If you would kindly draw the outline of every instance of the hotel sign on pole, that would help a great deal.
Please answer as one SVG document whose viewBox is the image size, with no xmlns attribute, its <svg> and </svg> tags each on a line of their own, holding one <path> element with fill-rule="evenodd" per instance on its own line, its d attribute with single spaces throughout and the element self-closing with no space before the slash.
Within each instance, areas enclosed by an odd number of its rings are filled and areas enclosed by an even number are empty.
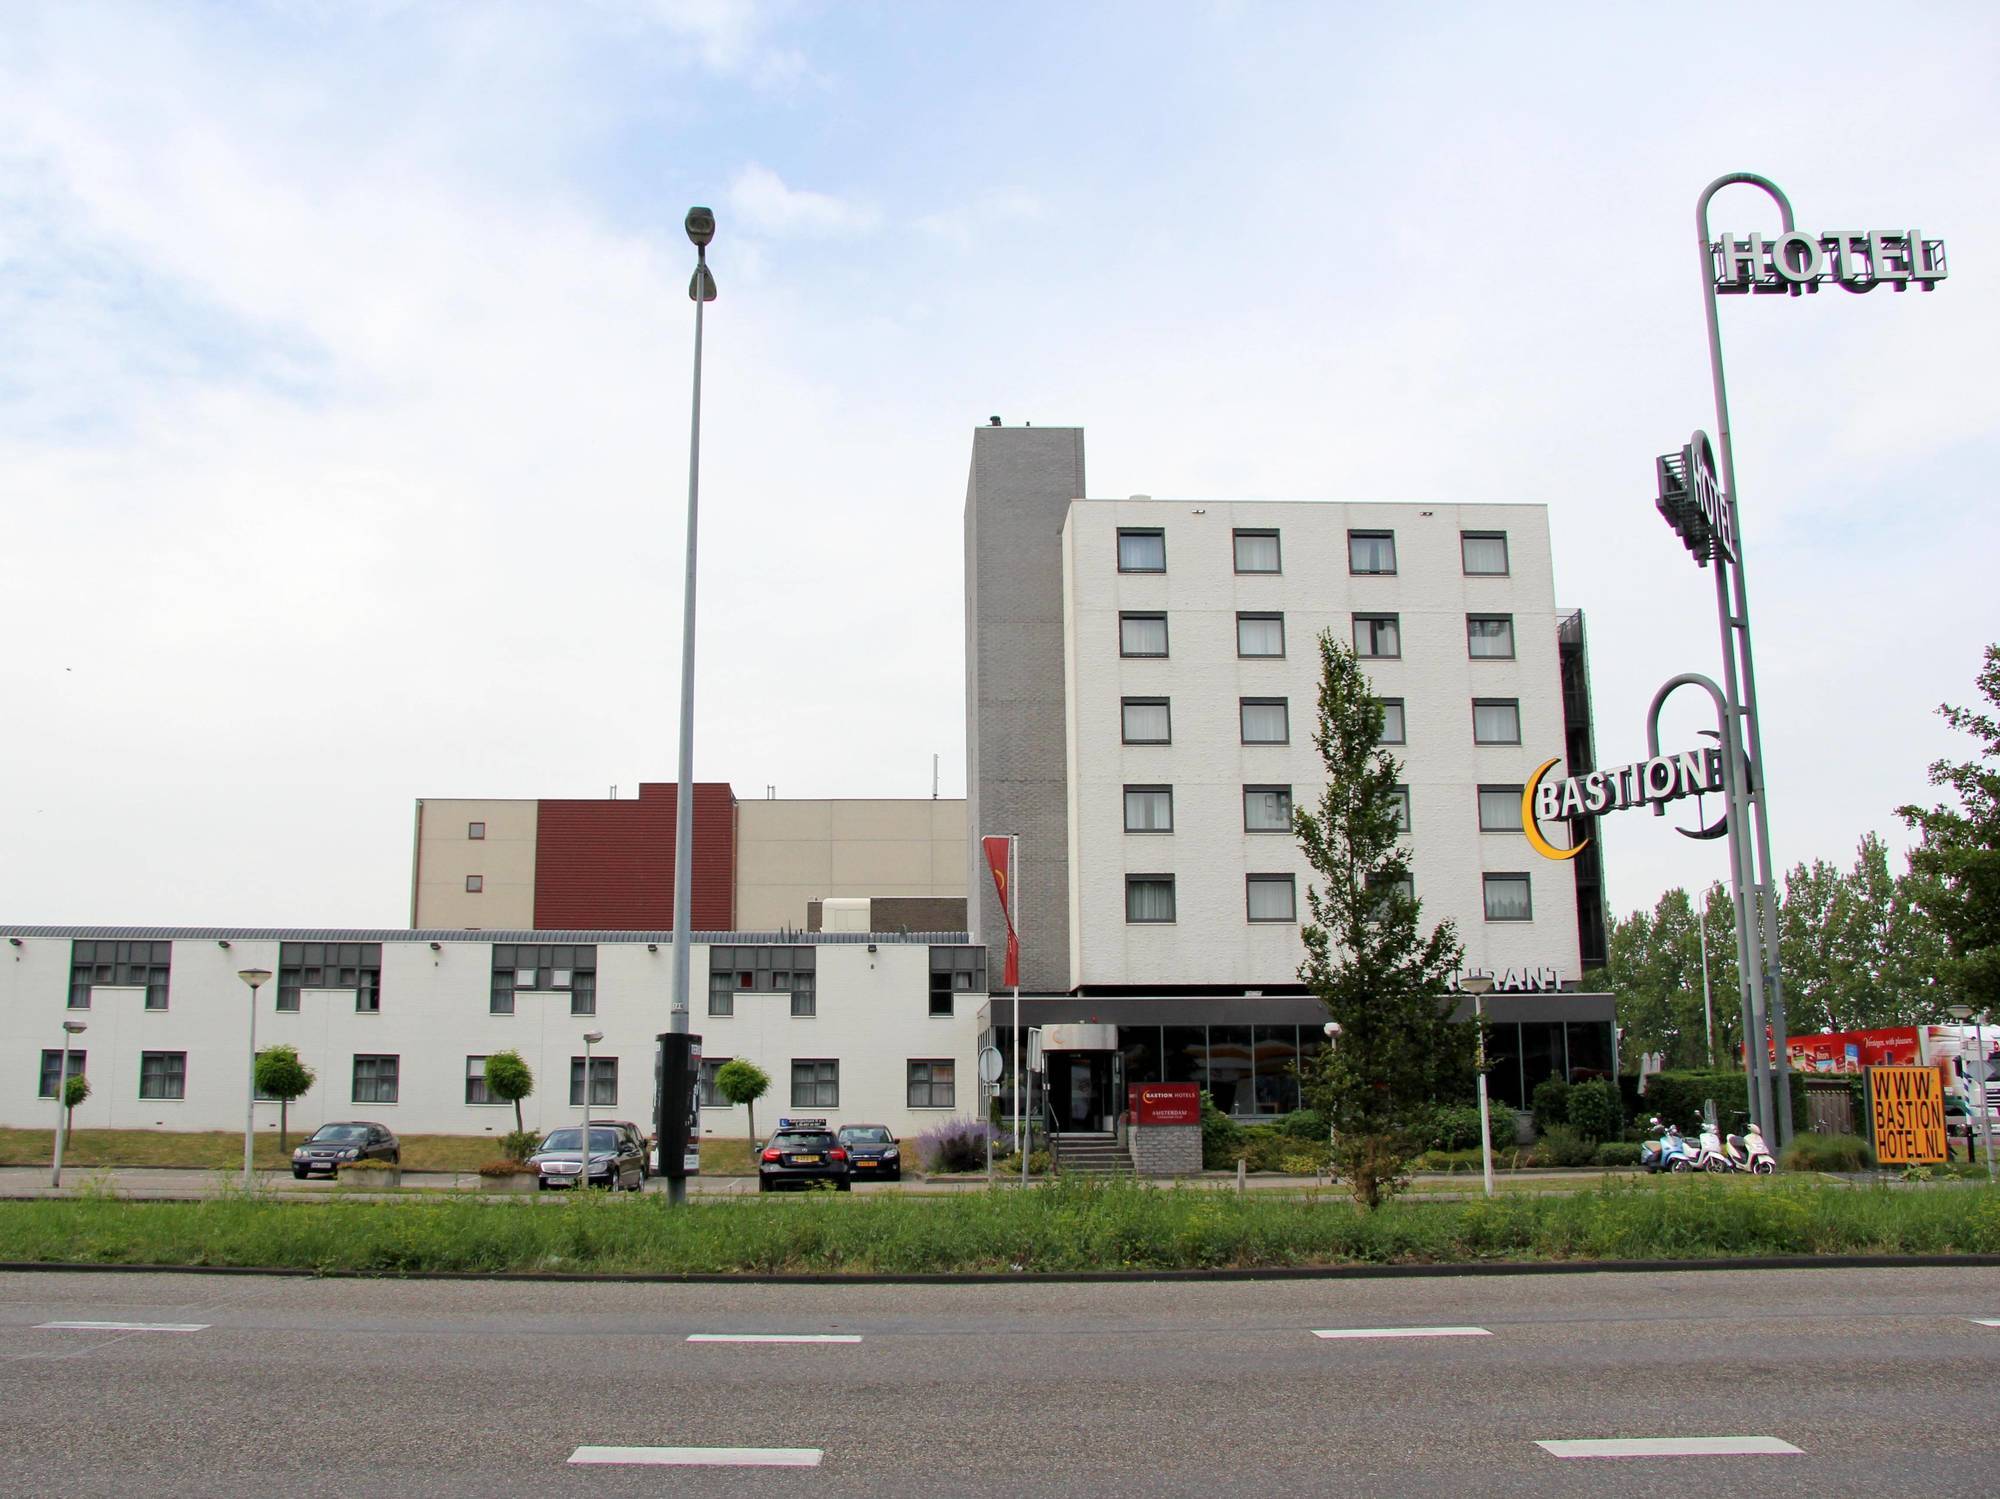
<svg viewBox="0 0 2000 1499">
<path fill-rule="evenodd" d="M 1722 751 L 1712 746 L 1696 750 L 1658 755 L 1640 762 L 1554 781 L 1544 779 L 1558 760 L 1548 759 L 1532 774 L 1522 794 L 1522 824 L 1531 846 L 1546 859 L 1565 860 L 1575 857 L 1588 843 L 1587 838 L 1566 849 L 1549 843 L 1540 826 L 1629 808 L 1662 805 L 1686 797 L 1724 790 Z"/>
<path fill-rule="evenodd" d="M 1942 240 L 1925 240 L 1918 231 L 1831 231 L 1814 234 L 1790 229 L 1769 241 L 1756 232 L 1740 238 L 1724 231 L 1710 247 L 1712 284 L 1718 294 L 1816 293 L 1820 285 L 1834 282 L 1850 292 L 1864 293 L 1885 285 L 1901 293 L 1913 285 L 1928 292 L 1949 274 Z"/>
</svg>

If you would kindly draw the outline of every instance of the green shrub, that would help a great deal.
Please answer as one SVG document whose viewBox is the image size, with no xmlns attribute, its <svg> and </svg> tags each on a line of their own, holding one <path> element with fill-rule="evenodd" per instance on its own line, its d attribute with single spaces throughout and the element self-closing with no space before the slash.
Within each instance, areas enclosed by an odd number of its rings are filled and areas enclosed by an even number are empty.
<svg viewBox="0 0 2000 1499">
<path fill-rule="evenodd" d="M 1537 1134 L 1545 1134 L 1552 1126 L 1569 1122 L 1570 1084 L 1559 1078 L 1551 1077 L 1536 1086 L 1532 1092 L 1530 1104 Z"/>
<path fill-rule="evenodd" d="M 1325 1116 L 1314 1109 L 1300 1109 L 1281 1117 L 1276 1124 L 1280 1132 L 1291 1139 L 1326 1143 L 1329 1139 L 1329 1125 Z"/>
<path fill-rule="evenodd" d="M 1622 1112 L 1618 1093 L 1614 1084 L 1605 1080 L 1594 1080 L 1575 1085 L 1570 1089 L 1567 1106 L 1568 1123 L 1586 1138 L 1602 1142 L 1617 1140 L 1622 1124 Z"/>
<path fill-rule="evenodd" d="M 1218 1108 L 1207 1091 L 1203 1090 L 1200 1095 L 1203 1168 L 1213 1170 L 1232 1169 L 1243 1150 L 1243 1128 Z"/>
<path fill-rule="evenodd" d="M 1596 1157 L 1596 1164 L 1606 1167 L 1635 1167 L 1639 1164 L 1641 1149 L 1640 1143 L 1620 1141 L 1610 1141 L 1599 1144 Z"/>
<path fill-rule="evenodd" d="M 483 1163 L 478 1169 L 478 1174 L 484 1179 L 496 1179 L 536 1174 L 536 1169 L 528 1166 L 523 1162 L 511 1159 L 501 1159 Z"/>
<path fill-rule="evenodd" d="M 1801 1132 L 1783 1152 L 1780 1163 L 1787 1171 L 1858 1171 L 1871 1168 L 1876 1164 L 1874 1153 L 1867 1141 L 1852 1135 L 1823 1135 Z"/>
<path fill-rule="evenodd" d="M 1505 1149 L 1511 1149 L 1517 1144 L 1519 1135 L 1518 1115 L 1513 1106 L 1498 1099 L 1488 1098 L 1488 1111 L 1491 1122 L 1491 1139 L 1496 1152 Z"/>
<path fill-rule="evenodd" d="M 1547 1167 L 1574 1167 L 1590 1165 L 1596 1163 L 1598 1148 L 1596 1142 L 1586 1139 L 1572 1125 L 1552 1124 L 1543 1132 L 1535 1150 L 1536 1165 Z"/>
<path fill-rule="evenodd" d="M 339 1172 L 383 1173 L 401 1170 L 399 1164 L 372 1158 L 366 1158 L 348 1162 L 342 1162 L 338 1168 Z"/>
<path fill-rule="evenodd" d="M 1704 1100 L 1713 1098 L 1725 1134 L 1746 1113 L 1746 1075 L 1739 1071 L 1686 1071 L 1659 1073 L 1648 1080 L 1647 1091 L 1635 1116 L 1641 1118 L 1656 1114 L 1664 1121 L 1678 1124 L 1686 1133 L 1700 1127 Z M 1803 1073 L 1790 1072 L 1793 1118 L 1801 1123 L 1807 1118 Z M 1857 1108 L 1855 1118 L 1864 1118 L 1865 1111 Z"/>
<path fill-rule="evenodd" d="M 534 1152 L 542 1137 L 538 1132 L 518 1130 L 508 1132 L 502 1136 L 499 1143 L 503 1155 L 508 1159 L 523 1163 Z"/>
<path fill-rule="evenodd" d="M 1435 1126 L 1430 1143 L 1433 1150 L 1448 1151 L 1479 1148 L 1480 1142 L 1480 1114 L 1477 1104 L 1441 1106 L 1435 1113 Z"/>
</svg>

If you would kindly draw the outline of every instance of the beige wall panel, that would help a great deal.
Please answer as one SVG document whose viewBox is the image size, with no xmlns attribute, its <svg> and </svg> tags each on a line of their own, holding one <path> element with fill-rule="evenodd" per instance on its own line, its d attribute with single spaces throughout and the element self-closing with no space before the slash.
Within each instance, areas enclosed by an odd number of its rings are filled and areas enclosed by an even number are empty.
<svg viewBox="0 0 2000 1499">
<path fill-rule="evenodd" d="M 421 928 L 529 929 L 534 923 L 534 886 L 538 802 L 534 800 L 427 799 L 421 804 L 414 924 Z M 468 875 L 480 875 L 483 887 L 477 894 L 464 889 Z M 484 823 L 484 838 L 468 837 L 471 823 Z"/>
</svg>

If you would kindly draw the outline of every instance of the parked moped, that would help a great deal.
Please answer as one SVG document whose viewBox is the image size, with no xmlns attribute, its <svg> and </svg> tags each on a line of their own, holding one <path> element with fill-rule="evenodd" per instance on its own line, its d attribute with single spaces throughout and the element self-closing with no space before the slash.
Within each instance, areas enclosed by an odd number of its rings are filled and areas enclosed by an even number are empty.
<svg viewBox="0 0 2000 1499">
<path fill-rule="evenodd" d="M 1725 1145 L 1730 1166 L 1733 1170 L 1753 1174 L 1773 1174 L 1778 1167 L 1758 1127 L 1753 1123 L 1746 1126 L 1743 1134 L 1727 1136 Z"/>
</svg>

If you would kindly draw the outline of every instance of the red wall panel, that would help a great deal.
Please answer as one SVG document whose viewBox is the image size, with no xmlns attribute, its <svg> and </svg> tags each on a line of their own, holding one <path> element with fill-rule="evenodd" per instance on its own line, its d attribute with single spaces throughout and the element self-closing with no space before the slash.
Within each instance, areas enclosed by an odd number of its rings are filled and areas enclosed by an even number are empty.
<svg viewBox="0 0 2000 1499">
<path fill-rule="evenodd" d="M 543 800 L 538 804 L 534 918 L 537 929 L 671 930 L 675 890 L 676 784 L 641 784 L 638 800 Z M 734 928 L 735 799 L 728 783 L 696 783 L 693 788 L 691 924 L 693 930 L 724 931 Z"/>
</svg>

